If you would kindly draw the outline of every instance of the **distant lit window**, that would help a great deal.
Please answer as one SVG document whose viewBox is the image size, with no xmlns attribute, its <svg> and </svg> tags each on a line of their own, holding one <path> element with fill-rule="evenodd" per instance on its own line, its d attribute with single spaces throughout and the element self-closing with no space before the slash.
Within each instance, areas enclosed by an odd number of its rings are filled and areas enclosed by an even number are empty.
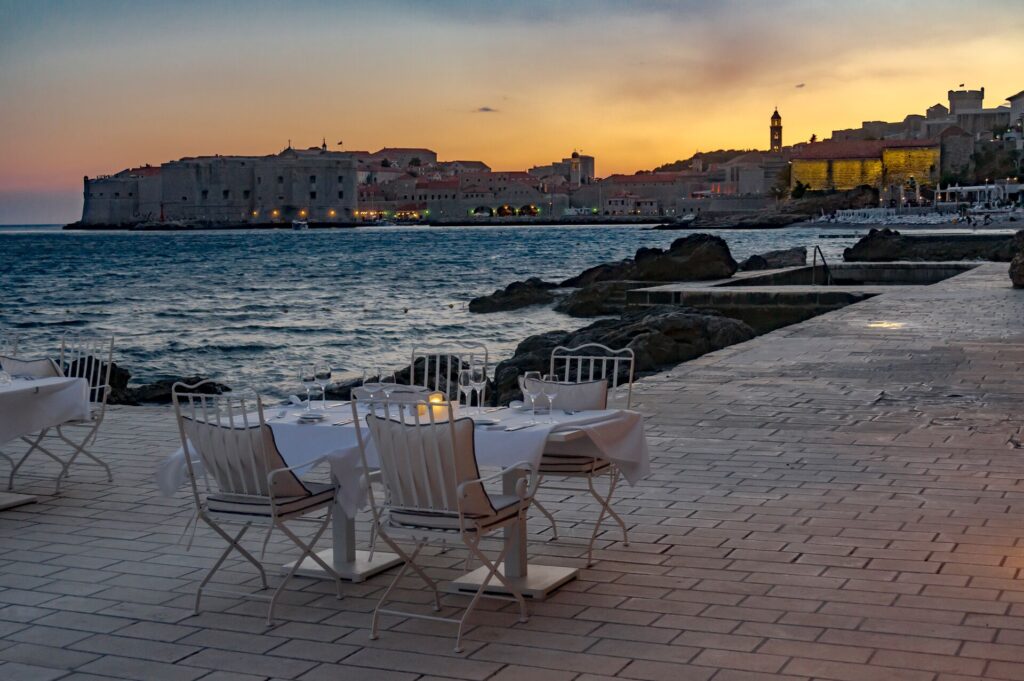
<svg viewBox="0 0 1024 681">
<path fill-rule="evenodd" d="M 309 198 L 314 201 L 317 197 L 317 192 L 313 191 L 312 190 L 309 194 Z"/>
</svg>

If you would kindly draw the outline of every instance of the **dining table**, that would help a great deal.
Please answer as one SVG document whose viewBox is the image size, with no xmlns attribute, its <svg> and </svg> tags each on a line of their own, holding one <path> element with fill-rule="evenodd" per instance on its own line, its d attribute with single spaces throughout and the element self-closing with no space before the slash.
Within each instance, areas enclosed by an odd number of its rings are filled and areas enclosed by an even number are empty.
<svg viewBox="0 0 1024 681">
<path fill-rule="evenodd" d="M 478 466 L 493 469 L 509 469 L 502 477 L 503 493 L 514 494 L 517 481 L 525 471 L 513 466 L 524 461 L 538 468 L 546 443 L 553 442 L 597 450 L 617 465 L 627 482 L 634 483 L 649 472 L 647 444 L 643 428 L 643 417 L 636 411 L 613 409 L 572 412 L 559 411 L 537 416 L 518 407 L 482 409 L 462 407 L 459 416 L 475 420 L 474 435 Z M 324 417 L 313 424 L 299 418 L 307 412 L 304 406 L 293 405 L 267 409 L 264 416 L 287 465 L 303 467 L 326 459 L 338 488 L 331 529 L 332 547 L 317 553 L 347 581 L 360 582 L 401 562 L 397 554 L 378 550 L 371 552 L 356 547 L 355 516 L 366 504 L 366 477 L 357 443 L 356 428 L 360 427 L 367 442 L 367 464 L 372 470 L 379 463 L 361 411 L 358 426 L 348 403 L 333 403 L 320 410 Z M 535 564 L 528 561 L 526 524 L 505 530 L 504 540 L 509 546 L 502 572 L 528 596 L 539 600 L 578 575 L 578 568 Z M 187 468 L 181 447 L 164 461 L 157 473 L 157 483 L 164 494 L 172 495 L 186 482 Z M 452 592 L 475 591 L 486 570 L 481 567 L 452 581 L 445 587 Z M 328 574 L 311 559 L 306 560 L 296 574 L 327 579 Z M 491 584 L 487 590 L 502 591 L 500 584 Z M 198 465 L 198 456 L 193 452 L 193 466 Z M 281 567 L 289 571 L 292 563 Z"/>
<path fill-rule="evenodd" d="M 82 378 L 56 377 L 36 378 L 29 376 L 15 376 L 9 381 L 0 384 L 0 448 L 14 441 L 70 421 L 88 419 L 90 414 L 89 391 L 88 382 Z M 37 501 L 35 496 L 0 492 L 0 510 Z M 13 465 L 11 457 L 0 449 L 0 457 Z"/>
</svg>

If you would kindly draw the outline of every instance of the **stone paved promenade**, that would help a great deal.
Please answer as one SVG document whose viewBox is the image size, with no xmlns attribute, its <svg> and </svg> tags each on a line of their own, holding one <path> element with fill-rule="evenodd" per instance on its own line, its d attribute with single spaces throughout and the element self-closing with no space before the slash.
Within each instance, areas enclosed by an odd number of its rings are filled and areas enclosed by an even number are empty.
<svg viewBox="0 0 1024 681">
<path fill-rule="evenodd" d="M 190 554 L 175 542 L 192 508 L 187 498 L 163 499 L 152 484 L 153 468 L 176 444 L 168 409 L 114 409 L 98 447 L 117 467 L 113 486 L 80 466 L 62 496 L 0 514 L 0 679 L 128 679 L 224 681 L 275 678 L 317 681 L 442 678 L 546 681 L 611 679 L 923 681 L 1024 680 L 1024 291 L 1010 290 L 1005 265 L 988 265 L 932 287 L 902 289 L 710 355 L 642 382 L 640 391 L 653 447 L 653 474 L 641 486 L 624 490 L 619 506 L 632 526 L 633 544 L 626 549 L 609 534 L 594 566 L 546 602 L 532 604 L 531 622 L 521 625 L 503 603 L 484 604 L 461 657 L 451 654 L 453 627 L 390 619 L 379 641 L 368 641 L 369 613 L 385 579 L 345 587 L 345 600 L 337 601 L 328 584 L 298 579 L 275 628 L 264 630 L 261 604 L 208 597 L 199 617 L 190 611 L 195 583 L 221 545 L 201 531 Z M 582 567 L 582 542 L 547 543 L 543 523 L 533 522 L 531 552 L 538 561 Z M 582 497 L 547 495 L 549 504 L 567 524 L 595 513 Z M 431 556 L 432 571 L 439 577 L 456 575 L 460 553 Z M 412 579 L 400 598 L 423 605 L 428 595 Z M 236 562 L 226 574 L 235 582 L 251 581 L 252 573 Z M 18 489 L 46 493 L 49 484 L 25 480 Z M 285 560 L 278 543 L 267 556 Z"/>
</svg>

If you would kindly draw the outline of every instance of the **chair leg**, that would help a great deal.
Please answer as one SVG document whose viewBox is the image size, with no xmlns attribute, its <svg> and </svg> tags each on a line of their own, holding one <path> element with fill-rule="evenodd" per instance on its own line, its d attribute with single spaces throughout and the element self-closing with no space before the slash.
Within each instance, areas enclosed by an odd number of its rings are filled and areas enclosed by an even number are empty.
<svg viewBox="0 0 1024 681">
<path fill-rule="evenodd" d="M 433 579 L 411 558 L 407 558 L 406 552 L 384 532 L 380 532 L 380 535 L 398 556 L 404 560 L 410 563 L 409 567 L 433 590 L 435 603 L 433 609 L 440 612 L 440 593 L 438 587 L 437 582 Z M 420 542 L 417 546 L 416 553 L 426 546 L 426 542 Z"/>
<path fill-rule="evenodd" d="M 520 621 L 524 623 L 527 619 L 525 600 L 520 591 L 513 586 L 500 572 L 499 568 L 504 562 L 508 549 L 508 545 L 504 543 L 496 561 L 492 563 L 479 548 L 479 537 L 471 541 L 468 536 L 463 535 L 467 548 L 476 555 L 483 565 L 487 567 L 488 571 L 464 612 L 459 622 L 454 652 L 463 653 L 461 642 L 466 622 L 484 593 L 492 578 L 496 577 L 513 595 L 520 605 L 521 614 Z"/>
<path fill-rule="evenodd" d="M 306 557 L 310 557 L 335 578 L 338 599 L 341 598 L 341 578 L 334 569 L 316 555 L 313 550 L 316 544 L 330 523 L 330 507 L 328 506 L 325 522 L 321 525 L 307 545 L 285 525 L 284 521 L 275 521 L 275 525 L 298 546 L 304 551 L 293 564 L 292 567 L 282 580 L 272 596 L 268 610 L 267 623 L 268 628 L 273 625 L 273 612 L 277 602 L 287 583 L 292 579 Z"/>
<path fill-rule="evenodd" d="M 595 541 L 600 531 L 601 525 L 606 514 L 616 521 L 623 532 L 623 544 L 628 547 L 628 535 L 626 525 L 619 515 L 610 507 L 610 502 L 615 489 L 618 477 L 618 469 L 611 465 L 609 473 L 610 477 L 609 490 L 606 497 L 600 496 L 593 483 L 594 475 L 587 475 L 588 490 L 591 495 L 601 506 L 601 510 L 596 521 L 588 546 L 587 557 L 587 566 L 591 567 L 593 563 L 592 554 Z"/>
<path fill-rule="evenodd" d="M 199 514 L 203 521 L 222 537 L 231 544 L 231 548 L 236 550 L 249 562 L 257 569 L 260 575 L 263 589 L 268 589 L 269 585 L 264 566 L 248 551 L 238 543 L 244 531 L 234 540 L 216 523 L 203 514 Z M 247 524 L 244 529 L 248 530 L 251 524 Z"/>
<path fill-rule="evenodd" d="M 415 564 L 415 560 L 425 543 L 418 542 L 412 554 L 407 554 L 392 541 L 385 532 L 379 534 L 403 560 L 403 565 L 381 597 L 373 613 L 371 624 L 370 640 L 377 640 L 379 636 L 379 617 L 381 609 L 394 589 L 405 575 L 410 567 L 426 579 L 430 585 L 435 587 L 435 599 L 437 599 L 437 591 L 433 581 L 423 575 L 421 570 Z"/>
<path fill-rule="evenodd" d="M 251 526 L 247 523 L 233 539 L 217 525 L 203 516 L 204 521 L 214 529 L 219 534 L 227 540 L 229 545 L 227 546 L 218 559 L 198 586 L 194 606 L 194 614 L 199 615 L 200 601 L 203 590 L 215 574 L 220 568 L 233 549 L 239 548 L 238 543 Z M 265 574 L 264 576 L 264 588 L 266 588 Z"/>
<path fill-rule="evenodd" d="M 64 435 L 61 428 L 57 427 L 58 436 L 67 444 L 73 448 L 74 450 L 68 461 L 62 476 L 67 476 L 69 468 L 80 454 L 90 459 L 95 463 L 105 469 L 109 483 L 113 481 L 112 472 L 108 464 L 97 457 L 86 448 L 94 440 L 98 431 L 98 424 L 93 427 L 79 445 Z M 58 487 L 60 482 L 58 478 Z"/>
<path fill-rule="evenodd" d="M 17 472 L 31 454 L 37 450 L 42 452 L 58 463 L 63 469 L 64 461 L 44 447 L 41 444 L 49 430 L 48 428 L 40 431 L 36 436 L 34 440 L 29 437 L 20 438 L 31 446 L 12 467 L 9 476 L 7 489 L 12 490 L 15 476 Z"/>
<path fill-rule="evenodd" d="M 553 533 L 552 540 L 558 540 L 558 530 L 556 521 L 552 513 L 550 513 L 540 501 L 534 498 L 530 504 L 536 508 L 549 520 Z"/>
</svg>

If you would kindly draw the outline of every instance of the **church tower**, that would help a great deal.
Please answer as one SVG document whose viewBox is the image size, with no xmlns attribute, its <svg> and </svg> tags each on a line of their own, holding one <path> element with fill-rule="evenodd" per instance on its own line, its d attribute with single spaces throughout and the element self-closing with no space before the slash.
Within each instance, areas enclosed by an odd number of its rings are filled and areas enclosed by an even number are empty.
<svg viewBox="0 0 1024 681">
<path fill-rule="evenodd" d="M 771 117 L 770 130 L 770 151 L 774 153 L 781 153 L 782 143 L 782 120 L 777 108 Z"/>
</svg>

